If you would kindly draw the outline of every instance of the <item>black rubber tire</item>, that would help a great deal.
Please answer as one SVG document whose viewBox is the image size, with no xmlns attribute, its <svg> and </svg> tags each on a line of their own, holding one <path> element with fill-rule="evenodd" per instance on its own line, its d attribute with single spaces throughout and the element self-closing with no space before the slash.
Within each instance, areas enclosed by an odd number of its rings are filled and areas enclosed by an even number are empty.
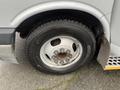
<svg viewBox="0 0 120 90">
<path fill-rule="evenodd" d="M 31 64 L 37 69 L 44 72 L 54 74 L 64 74 L 69 73 L 77 69 L 81 66 L 83 65 L 92 59 L 94 56 L 96 48 L 96 42 L 95 38 L 93 34 L 90 30 L 89 28 L 82 24 L 75 21 L 67 20 L 55 20 L 57 21 L 52 21 L 47 23 L 40 26 L 38 25 L 31 34 L 27 37 L 26 42 L 26 55 Z M 83 49 L 82 57 L 81 58 L 78 62 L 71 66 L 63 70 L 56 70 L 52 69 L 44 64 L 41 59 L 40 56 L 40 49 L 43 44 L 48 40 L 53 37 L 60 35 L 62 34 L 67 35 L 68 35 L 73 37 L 77 39 L 81 42 Z"/>
</svg>

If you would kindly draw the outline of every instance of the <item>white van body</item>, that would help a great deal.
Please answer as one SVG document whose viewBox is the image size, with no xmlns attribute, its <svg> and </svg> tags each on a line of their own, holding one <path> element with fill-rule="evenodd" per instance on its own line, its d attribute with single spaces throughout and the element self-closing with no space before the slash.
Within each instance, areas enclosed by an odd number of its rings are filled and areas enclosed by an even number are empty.
<svg viewBox="0 0 120 90">
<path fill-rule="evenodd" d="M 108 42 L 109 43 L 108 47 L 110 46 L 111 49 L 106 52 L 109 55 L 106 55 L 106 60 L 109 56 L 116 57 L 120 57 L 120 35 L 119 25 L 120 21 L 119 19 L 120 11 L 119 6 L 120 8 L 120 1 L 118 0 L 9 0 L 0 0 L 0 50 L 0 59 L 3 60 L 8 59 L 8 61 L 11 60 L 16 60 L 13 55 L 11 46 L 14 46 L 15 42 L 15 36 L 16 28 L 20 26 L 24 21 L 33 16 L 41 13 L 54 10 L 65 9 L 70 9 L 87 12 L 88 13 L 98 19 L 102 25 L 104 29 L 104 37 Z M 107 64 L 107 59 L 105 63 Z M 103 68 L 105 66 L 104 64 Z"/>
<path fill-rule="evenodd" d="M 29 17 L 29 16 L 24 15 L 26 16 L 22 17 L 20 15 L 26 14 L 33 15 L 37 13 L 45 11 L 55 9 L 67 8 L 71 8 L 75 7 L 77 9 L 80 5 L 77 6 L 76 3 L 81 4 L 81 3 L 85 5 L 89 6 L 93 8 L 97 11 L 101 13 L 101 15 L 107 16 L 106 17 L 109 23 L 110 21 L 110 19 L 113 5 L 114 1 L 115 0 L 104 1 L 106 0 L 99 0 L 101 1 L 95 0 L 91 0 L 93 1 L 87 0 L 66 0 L 68 1 L 64 0 L 28 0 L 30 1 L 22 0 L 21 1 L 15 0 L 10 1 L 6 0 L 0 0 L 0 5 L 1 3 L 0 8 L 1 13 L 0 16 L 0 27 L 5 27 L 16 28 L 20 23 L 20 21 L 15 23 L 15 19 L 17 18 L 21 18 L 21 21 Z M 73 7 L 68 7 L 70 6 L 72 2 L 74 2 Z M 39 9 L 41 9 L 44 8 L 47 10 L 41 10 L 41 11 Z M 84 8 L 88 8 L 86 7 L 81 7 L 81 9 Z M 37 7 L 39 11 L 35 10 L 36 9 Z M 34 8 L 35 11 L 32 11 Z M 94 11 L 89 10 L 92 12 Z M 93 14 L 96 13 L 95 11 Z M 67 4 L 67 5 L 65 4 L 66 2 Z M 107 7 L 106 5 L 107 3 Z M 80 9 L 79 7 L 78 9 Z"/>
</svg>

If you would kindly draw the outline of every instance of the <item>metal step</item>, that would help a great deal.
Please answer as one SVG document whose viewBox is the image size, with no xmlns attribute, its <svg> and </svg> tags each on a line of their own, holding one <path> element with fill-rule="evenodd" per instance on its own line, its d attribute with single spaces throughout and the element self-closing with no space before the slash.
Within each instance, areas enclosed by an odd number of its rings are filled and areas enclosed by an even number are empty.
<svg viewBox="0 0 120 90">
<path fill-rule="evenodd" d="M 105 37 L 102 38 L 101 48 L 100 48 L 97 60 L 104 70 L 120 70 L 120 55 L 115 53 L 116 54 L 112 54 L 111 51 L 111 46 L 109 45 L 111 45 Z M 112 48 L 114 49 L 115 49 L 116 52 L 117 48 L 115 47 L 113 48 L 113 45 Z"/>
<path fill-rule="evenodd" d="M 120 57 L 112 56 L 110 56 L 104 69 L 105 70 L 120 70 Z"/>
</svg>

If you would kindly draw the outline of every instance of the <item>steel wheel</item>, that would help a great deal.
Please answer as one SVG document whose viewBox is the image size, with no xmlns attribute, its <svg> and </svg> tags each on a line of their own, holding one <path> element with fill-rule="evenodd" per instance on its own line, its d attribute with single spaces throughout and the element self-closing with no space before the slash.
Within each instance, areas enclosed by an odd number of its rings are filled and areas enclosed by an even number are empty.
<svg viewBox="0 0 120 90">
<path fill-rule="evenodd" d="M 44 43 L 42 47 L 41 46 L 40 55 L 41 59 L 46 65 L 55 69 L 63 69 L 74 64 L 75 63 L 81 58 L 83 50 L 81 43 L 76 39 L 70 36 L 58 36 L 53 38 L 52 38 L 48 40 L 48 41 Z"/>
</svg>

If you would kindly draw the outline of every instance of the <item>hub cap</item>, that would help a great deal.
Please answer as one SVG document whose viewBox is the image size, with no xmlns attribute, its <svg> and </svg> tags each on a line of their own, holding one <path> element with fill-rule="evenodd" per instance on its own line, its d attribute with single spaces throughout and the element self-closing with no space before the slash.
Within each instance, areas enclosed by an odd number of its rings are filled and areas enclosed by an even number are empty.
<svg viewBox="0 0 120 90">
<path fill-rule="evenodd" d="M 70 36 L 59 36 L 52 38 L 45 42 L 42 46 L 40 50 L 40 57 L 44 64 L 54 69 L 61 69 L 71 66 L 77 62 L 81 58 L 83 50 L 81 43 L 76 39 Z"/>
</svg>

